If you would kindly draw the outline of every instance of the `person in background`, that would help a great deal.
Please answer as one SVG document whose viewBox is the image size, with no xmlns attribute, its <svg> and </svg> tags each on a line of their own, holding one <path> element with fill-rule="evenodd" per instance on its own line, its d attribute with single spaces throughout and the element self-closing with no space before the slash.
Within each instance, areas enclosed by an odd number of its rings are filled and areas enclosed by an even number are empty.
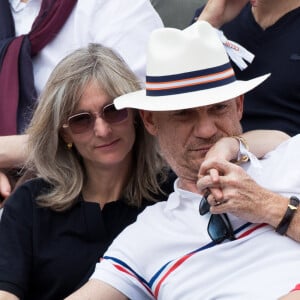
<svg viewBox="0 0 300 300">
<path fill-rule="evenodd" d="M 205 20 L 209 22 L 215 27 L 221 29 L 227 38 L 239 43 L 256 56 L 247 69 L 242 71 L 235 67 L 235 73 L 238 79 L 245 80 L 268 72 L 272 73 L 270 79 L 254 90 L 245 95 L 245 105 L 243 117 L 241 122 L 245 131 L 256 129 L 275 129 L 283 131 L 291 136 L 300 133 L 300 87 L 298 74 L 300 65 L 300 36 L 299 32 L 300 24 L 300 0 L 254 0 L 250 1 L 222 0 L 209 0 L 204 8 L 196 11 L 194 20 Z"/>
<path fill-rule="evenodd" d="M 5 204 L 0 224 L 0 299 L 62 299 L 82 285 L 91 275 L 97 262 L 111 242 L 123 228 L 134 221 L 137 215 L 145 206 L 165 199 L 172 190 L 174 177 L 157 151 L 152 137 L 145 131 L 138 114 L 132 109 L 116 110 L 111 101 L 119 95 L 140 89 L 140 82 L 123 60 L 108 48 L 97 44 L 90 45 L 75 51 L 62 60 L 51 74 L 40 99 L 28 129 L 28 169 L 33 169 L 38 176 L 17 188 Z"/>
<path fill-rule="evenodd" d="M 294 230 L 299 227 L 300 182 L 299 155 L 300 135 L 289 139 L 259 161 L 247 150 L 247 144 L 240 136 L 242 129 L 240 122 L 243 111 L 243 94 L 253 89 L 268 78 L 269 73 L 246 81 L 236 79 L 223 45 L 215 29 L 207 22 L 199 21 L 185 31 L 169 28 L 155 30 L 151 35 L 148 47 L 146 90 L 137 91 L 115 98 L 114 103 L 117 109 L 132 108 L 139 109 L 145 128 L 157 139 L 162 154 L 178 177 L 174 184 L 174 191 L 167 200 L 146 208 L 139 216 L 134 224 L 130 225 L 117 237 L 96 266 L 95 272 L 86 285 L 66 299 L 115 299 L 277 299 L 290 291 L 299 280 L 299 245 L 300 236 Z M 219 141 L 228 137 L 238 139 L 242 145 L 240 154 L 234 162 L 225 161 L 207 162 L 206 171 L 201 175 L 201 168 L 206 162 L 208 151 Z M 216 198 L 214 188 L 224 194 L 221 198 Z M 288 239 L 285 235 L 293 236 L 294 240 Z M 214 180 L 217 171 L 219 179 Z"/>
<path fill-rule="evenodd" d="M 206 2 L 206 0 L 183 0 L 185 1 L 179 0 L 150 0 L 151 3 L 156 10 L 160 16 L 163 22 L 165 27 L 171 27 L 175 28 L 182 29 L 186 28 L 190 23 L 193 13 L 198 7 Z"/>
</svg>

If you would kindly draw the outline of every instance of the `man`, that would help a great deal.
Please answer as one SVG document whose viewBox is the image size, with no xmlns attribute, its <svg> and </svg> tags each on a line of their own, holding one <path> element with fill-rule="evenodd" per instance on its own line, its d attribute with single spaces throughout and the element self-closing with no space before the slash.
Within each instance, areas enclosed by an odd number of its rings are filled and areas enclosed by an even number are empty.
<svg viewBox="0 0 300 300">
<path fill-rule="evenodd" d="M 291 198 L 287 212 L 281 221 L 282 215 L 278 215 L 276 223 L 268 225 L 273 211 L 272 201 L 281 201 L 281 205 L 286 206 L 288 200 L 269 191 L 256 184 L 242 168 L 230 163 L 217 164 L 209 161 L 207 168 L 215 167 L 222 171 L 217 182 L 211 181 L 209 176 L 201 177 L 197 188 L 198 170 L 210 148 L 222 137 L 239 135 L 242 131 L 240 124 L 243 108 L 243 94 L 264 81 L 268 75 L 243 82 L 235 79 L 228 58 L 215 30 L 207 22 L 198 22 L 187 30 L 163 29 L 153 32 L 149 41 L 146 90 L 147 95 L 142 91 L 122 96 L 115 100 L 116 108 L 129 107 L 141 109 L 141 116 L 148 131 L 156 137 L 162 152 L 178 177 L 174 187 L 176 191 L 170 195 L 168 201 L 148 208 L 141 214 L 136 222 L 119 235 L 96 268 L 91 280 L 81 289 L 67 299 L 248 299 L 275 299 L 289 292 L 299 281 L 299 256 L 300 244 L 282 235 L 291 225 L 299 204 L 300 186 L 300 169 L 293 167 L 299 161 L 298 154 L 299 138 L 290 139 L 259 163 L 253 158 L 242 167 L 262 185 Z M 235 193 L 229 194 L 233 187 L 237 194 L 240 180 L 241 190 L 251 192 L 245 209 Z M 209 210 L 231 207 L 232 200 L 240 205 L 232 214 L 211 214 Z M 214 188 L 221 188 L 224 195 L 223 199 L 214 199 Z M 204 197 L 199 192 L 199 188 L 208 190 Z M 256 212 L 252 205 L 258 205 L 260 212 Z M 249 154 L 242 146 L 242 154 Z"/>
</svg>

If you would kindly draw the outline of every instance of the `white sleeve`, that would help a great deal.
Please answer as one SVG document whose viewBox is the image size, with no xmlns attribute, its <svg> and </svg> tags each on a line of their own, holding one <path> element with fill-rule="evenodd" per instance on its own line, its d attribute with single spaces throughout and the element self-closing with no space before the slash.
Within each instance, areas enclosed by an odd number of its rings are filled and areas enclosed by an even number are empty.
<svg viewBox="0 0 300 300">
<path fill-rule="evenodd" d="M 94 11 L 90 12 L 90 30 L 89 35 L 93 42 L 97 42 L 114 49 L 122 57 L 143 83 L 145 82 L 146 66 L 146 52 L 148 40 L 151 32 L 155 29 L 163 27 L 163 24 L 159 16 L 148 0 L 86 0 L 85 7 L 88 2 L 94 2 Z"/>
<path fill-rule="evenodd" d="M 90 279 L 95 279 L 100 280 L 110 285 L 118 290 L 130 299 L 149 300 L 154 298 L 150 289 L 145 282 L 135 274 L 135 272 L 126 265 L 123 265 L 122 261 L 118 259 L 115 260 L 111 259 L 102 259 L 101 262 L 97 263 L 95 270 Z"/>
</svg>

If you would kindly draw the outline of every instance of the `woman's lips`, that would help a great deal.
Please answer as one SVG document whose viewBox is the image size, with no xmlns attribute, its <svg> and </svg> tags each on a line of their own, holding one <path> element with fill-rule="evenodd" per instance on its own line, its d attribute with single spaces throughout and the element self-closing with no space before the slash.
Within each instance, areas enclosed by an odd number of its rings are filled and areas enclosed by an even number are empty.
<svg viewBox="0 0 300 300">
<path fill-rule="evenodd" d="M 104 149 L 111 148 L 116 145 L 119 141 L 121 139 L 117 139 L 109 143 L 96 146 L 96 148 Z"/>
</svg>

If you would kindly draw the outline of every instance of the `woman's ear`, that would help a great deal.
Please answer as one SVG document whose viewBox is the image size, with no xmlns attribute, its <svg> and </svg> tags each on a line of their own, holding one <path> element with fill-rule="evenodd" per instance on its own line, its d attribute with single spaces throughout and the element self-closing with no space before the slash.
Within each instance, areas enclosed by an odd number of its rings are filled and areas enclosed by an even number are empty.
<svg viewBox="0 0 300 300">
<path fill-rule="evenodd" d="M 59 133 L 61 137 L 67 145 L 69 143 L 73 143 L 73 140 L 71 136 L 67 130 L 63 128 L 62 128 Z"/>
<path fill-rule="evenodd" d="M 154 113 L 150 111 L 140 110 L 139 112 L 142 120 L 146 129 L 151 135 L 156 136 L 157 134 L 157 126 L 155 123 L 155 121 L 153 115 Z"/>
</svg>

